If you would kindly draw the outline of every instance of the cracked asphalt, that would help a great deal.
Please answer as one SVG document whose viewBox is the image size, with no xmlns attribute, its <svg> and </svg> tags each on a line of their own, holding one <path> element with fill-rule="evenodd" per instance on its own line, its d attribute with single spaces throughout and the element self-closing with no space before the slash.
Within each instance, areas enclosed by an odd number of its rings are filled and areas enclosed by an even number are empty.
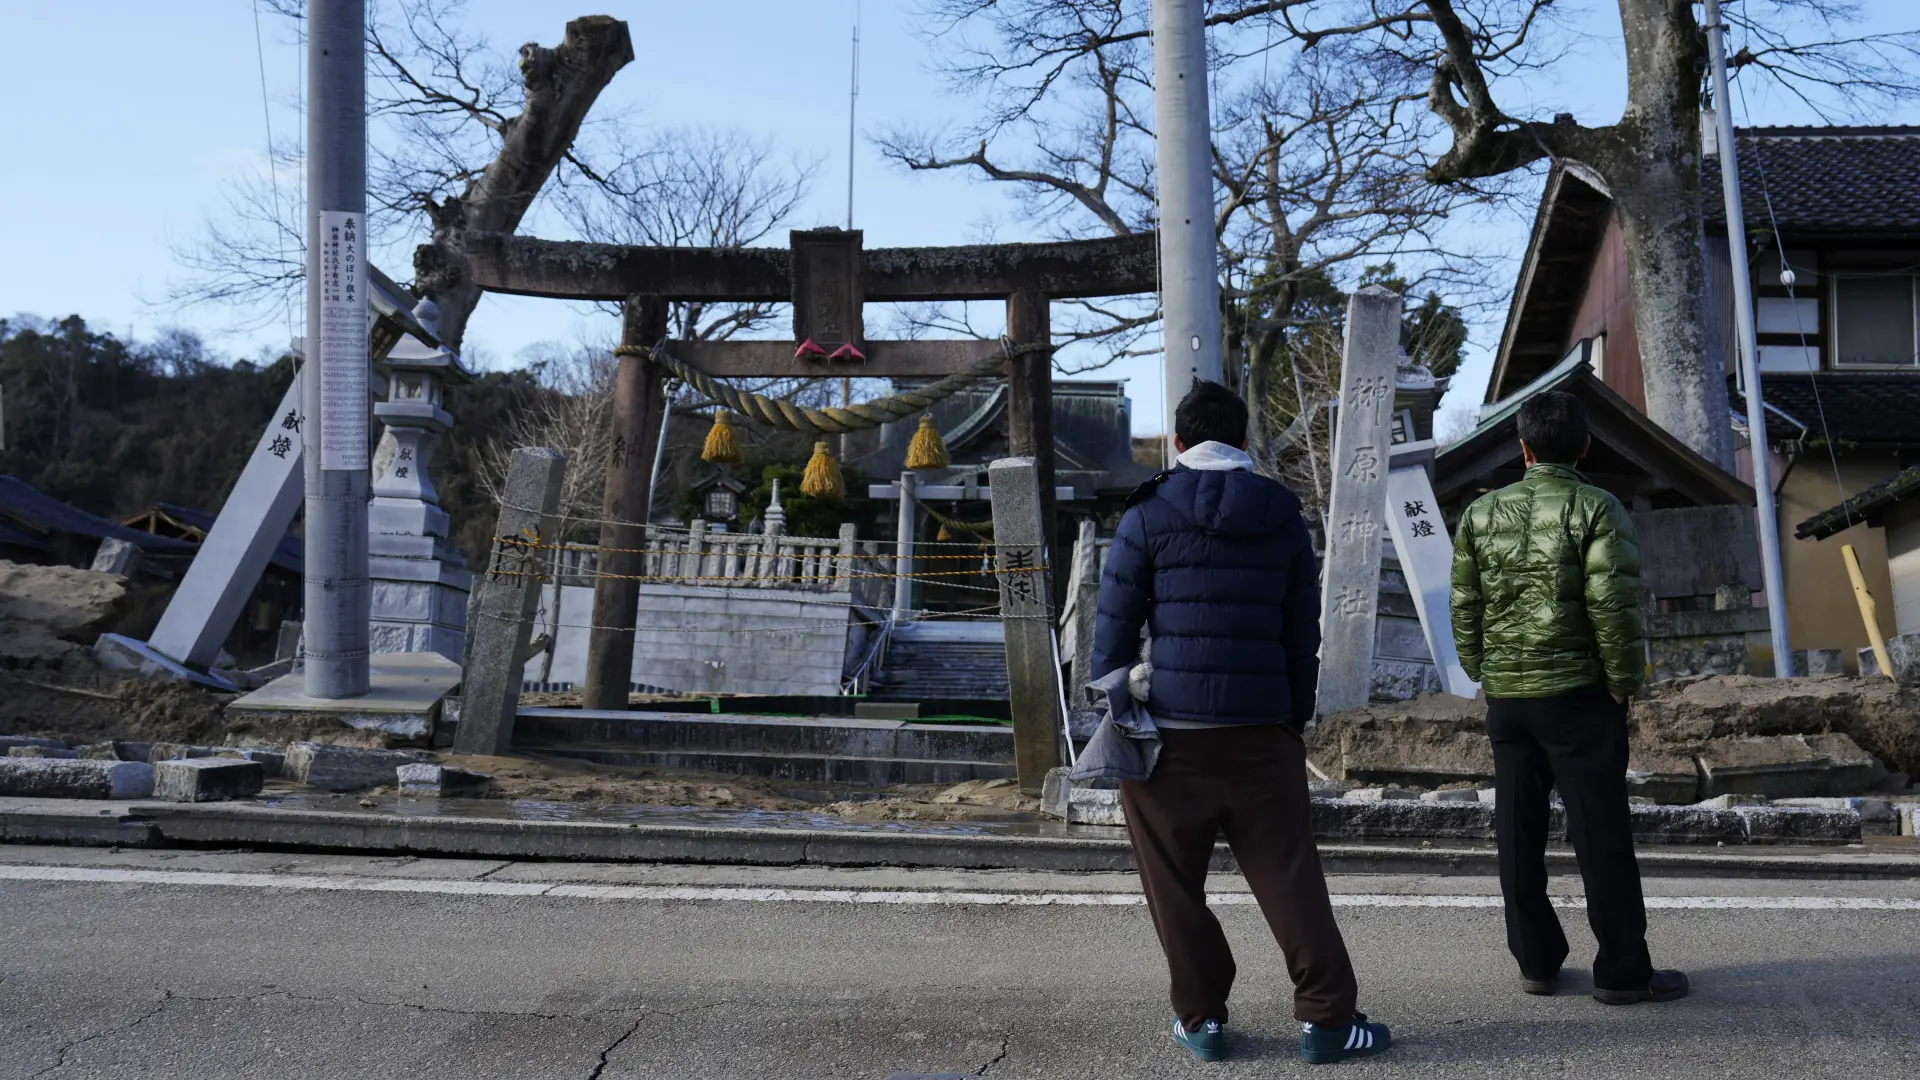
<svg viewBox="0 0 1920 1080">
<path fill-rule="evenodd" d="M 1164 973 L 1145 910 L 1134 906 L 1012 906 L 507 896 L 104 881 L 0 880 L 0 1078 L 634 1078 L 888 1078 L 917 1074 L 1058 1078 L 1304 1076 L 1280 962 L 1252 906 L 1217 909 L 1242 961 L 1226 1064 L 1204 1067 L 1177 1054 L 1165 1035 Z M 1363 984 L 1363 1008 L 1396 1028 L 1396 1050 L 1335 1075 L 1395 1077 L 1910 1077 L 1920 1073 L 1920 917 L 1912 910 L 1655 910 L 1655 958 L 1693 973 L 1696 996 L 1672 1005 L 1608 1009 L 1576 993 L 1540 1000 L 1517 992 L 1496 908 L 1419 906 L 1339 909 Z M 143 867 L 247 873 L 358 875 L 420 881 L 560 880 L 919 890 L 1130 891 L 1124 876 L 594 866 L 312 856 L 0 849 L 0 863 Z M 1916 897 L 1916 882 L 1660 880 L 1649 890 L 1677 896 Z M 1478 877 L 1336 880 L 1337 891 L 1483 897 L 1492 883 Z M 1578 911 L 1565 919 L 1578 957 L 1592 948 Z"/>
</svg>

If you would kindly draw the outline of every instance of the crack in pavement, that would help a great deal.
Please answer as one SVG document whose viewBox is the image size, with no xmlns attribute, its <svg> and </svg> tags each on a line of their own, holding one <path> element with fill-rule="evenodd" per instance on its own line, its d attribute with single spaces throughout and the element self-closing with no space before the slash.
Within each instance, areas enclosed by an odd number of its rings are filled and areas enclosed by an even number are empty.
<svg viewBox="0 0 1920 1080">
<path fill-rule="evenodd" d="M 999 1052 L 975 1072 L 976 1076 L 984 1077 L 996 1065 L 1004 1061 L 1010 1052 L 1011 1040 L 1013 1036 L 1013 1031 L 1010 1027 L 1002 1039 Z"/>
<path fill-rule="evenodd" d="M 610 1055 L 637 1033 L 648 1018 L 648 1014 L 643 1012 L 628 1029 L 600 1052 L 598 1062 L 588 1075 L 587 1080 L 599 1080 L 609 1063 Z"/>
<path fill-rule="evenodd" d="M 33 1074 L 34 1078 L 43 1077 L 66 1067 L 68 1053 L 87 1043 L 127 1032 L 139 1026 L 164 1010 L 172 999 L 171 993 L 167 992 L 151 1009 L 131 1022 L 120 1027 L 70 1040 L 57 1048 L 55 1063 Z"/>
</svg>

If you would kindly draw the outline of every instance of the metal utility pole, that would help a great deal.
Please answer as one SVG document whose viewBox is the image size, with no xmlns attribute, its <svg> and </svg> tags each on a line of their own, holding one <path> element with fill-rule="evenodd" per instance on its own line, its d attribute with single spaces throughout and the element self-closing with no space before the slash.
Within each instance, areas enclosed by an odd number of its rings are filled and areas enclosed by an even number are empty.
<svg viewBox="0 0 1920 1080">
<path fill-rule="evenodd" d="M 853 226 L 854 204 L 854 173 L 855 167 L 857 99 L 859 91 L 860 24 L 861 4 L 856 0 L 856 11 L 852 34 L 850 77 L 848 167 L 846 229 L 851 230 Z"/>
<path fill-rule="evenodd" d="M 370 603 L 368 510 L 369 472 L 369 375 L 364 214 L 366 209 L 365 0 L 308 0 L 306 338 L 302 433 L 305 489 L 305 691 L 312 697 L 339 700 L 369 691 Z"/>
<path fill-rule="evenodd" d="M 1160 263 L 1163 317 L 1164 382 L 1167 455 L 1172 456 L 1173 411 L 1197 379 L 1223 380 L 1222 332 L 1218 278 L 1203 0 L 1152 0 L 1152 31 L 1158 162 Z"/>
<path fill-rule="evenodd" d="M 1763 396 L 1758 367 L 1751 278 L 1741 198 L 1737 153 L 1731 111 L 1724 40 L 1725 27 L 1718 0 L 1706 0 L 1706 28 L 1713 90 L 1714 114 L 1727 220 L 1735 305 L 1735 325 L 1741 378 L 1746 404 L 1763 575 L 1777 676 L 1793 675 L 1779 534 L 1767 438 Z"/>
</svg>

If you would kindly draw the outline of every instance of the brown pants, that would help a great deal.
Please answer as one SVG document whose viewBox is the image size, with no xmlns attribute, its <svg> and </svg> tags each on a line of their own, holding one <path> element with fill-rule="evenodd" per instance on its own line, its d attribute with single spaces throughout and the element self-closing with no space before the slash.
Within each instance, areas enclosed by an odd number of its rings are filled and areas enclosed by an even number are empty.
<svg viewBox="0 0 1920 1080">
<path fill-rule="evenodd" d="M 1295 1018 L 1319 1024 L 1348 1024 L 1355 1011 L 1357 987 L 1349 956 L 1334 918 L 1312 833 L 1303 744 L 1298 735 L 1280 725 L 1163 730 L 1163 749 L 1150 779 L 1122 784 L 1122 798 L 1135 857 L 1152 917 L 1170 968 L 1172 1008 L 1191 1031 L 1208 1018 L 1224 1020 L 1236 966 L 1222 928 L 1206 904 L 1204 885 L 1217 837 L 1223 832 L 1286 960 L 1295 988 Z"/>
</svg>

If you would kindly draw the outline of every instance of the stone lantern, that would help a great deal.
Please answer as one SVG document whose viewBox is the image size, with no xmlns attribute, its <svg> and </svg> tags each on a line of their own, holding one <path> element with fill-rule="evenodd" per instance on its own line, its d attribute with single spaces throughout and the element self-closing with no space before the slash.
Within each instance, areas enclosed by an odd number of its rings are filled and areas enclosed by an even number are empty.
<svg viewBox="0 0 1920 1080">
<path fill-rule="evenodd" d="M 374 652 L 434 652 L 458 663 L 462 658 L 472 574 L 463 553 L 448 544 L 449 516 L 441 507 L 428 468 L 435 445 L 454 423 L 444 404 L 447 387 L 472 381 L 455 352 L 408 337 L 398 342 L 379 365 L 388 385 L 387 399 L 374 405 L 374 415 L 385 427 L 375 462 L 369 518 L 370 574 L 372 581 L 372 648 Z M 414 317 L 431 330 L 437 313 L 431 300 L 421 300 Z"/>
</svg>

